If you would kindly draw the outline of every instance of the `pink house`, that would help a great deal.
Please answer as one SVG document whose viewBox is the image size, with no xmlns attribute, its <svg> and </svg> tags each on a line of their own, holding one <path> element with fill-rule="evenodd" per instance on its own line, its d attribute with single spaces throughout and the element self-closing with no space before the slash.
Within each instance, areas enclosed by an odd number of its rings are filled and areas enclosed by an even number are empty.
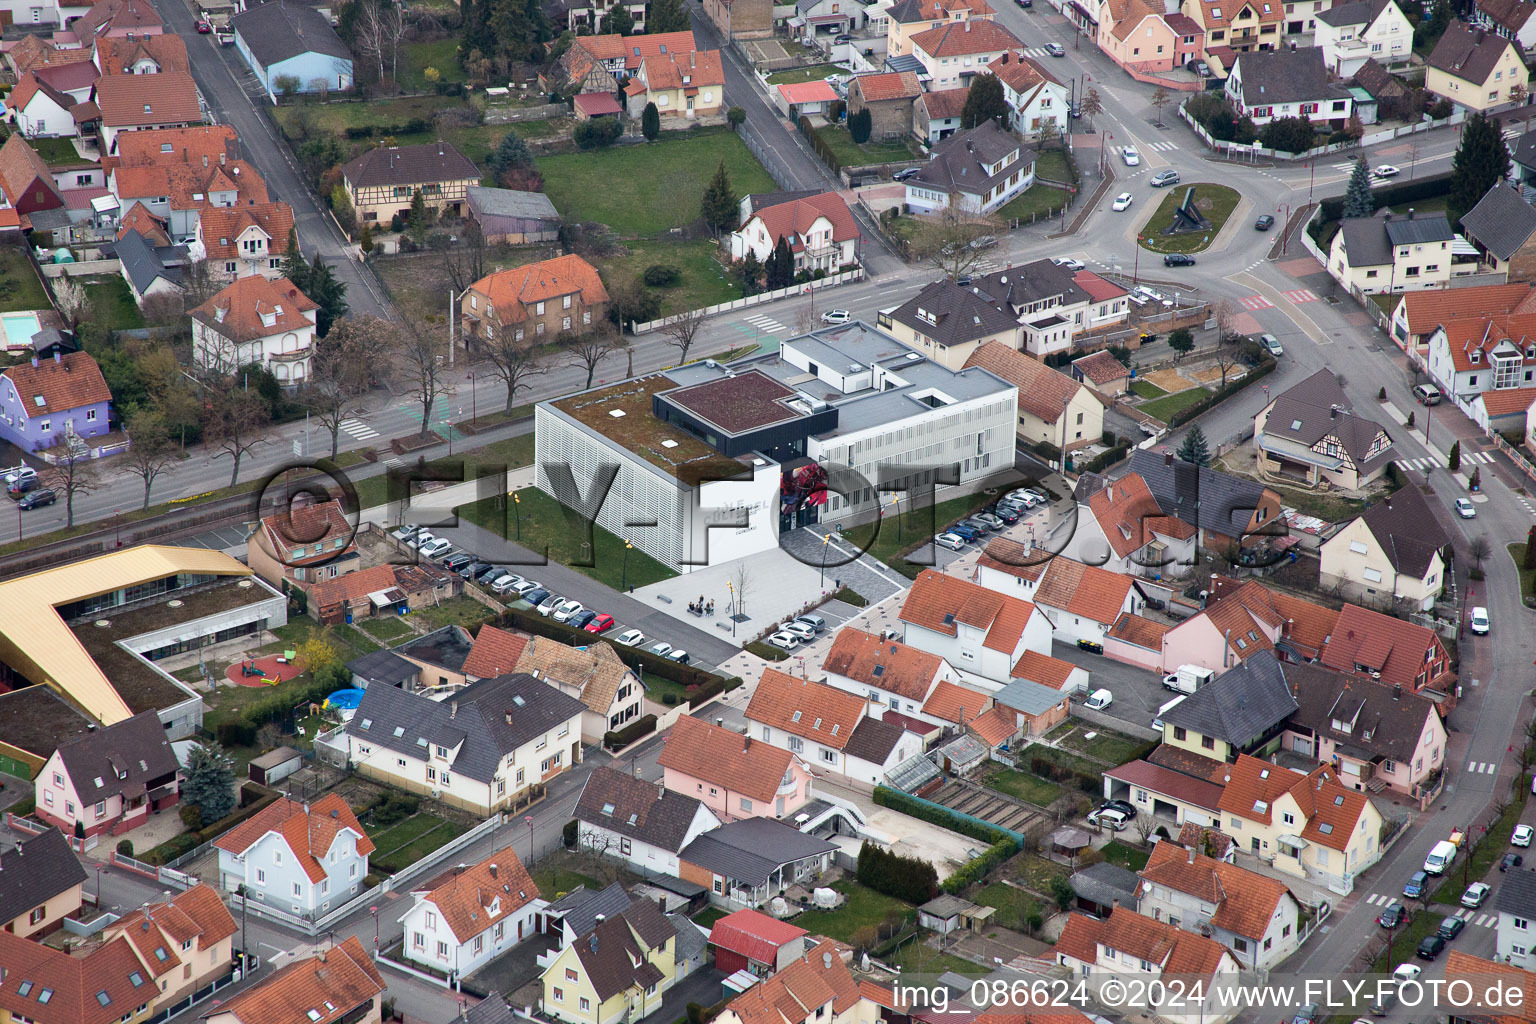
<svg viewBox="0 0 1536 1024">
<path fill-rule="evenodd" d="M 143 824 L 151 814 L 178 803 L 179 766 L 157 714 L 150 710 L 106 728 L 97 727 L 57 748 L 34 779 L 36 816 L 57 826 L 68 836 L 79 822 L 87 836 L 103 832 L 119 835 Z"/>
<path fill-rule="evenodd" d="M 753 817 L 782 817 L 795 811 L 810 799 L 811 774 L 804 763 L 789 751 L 698 719 L 684 716 L 673 726 L 658 761 L 664 770 L 665 788 L 700 801 L 724 822 Z"/>
<path fill-rule="evenodd" d="M 1204 31 L 1189 15 L 1164 13 L 1163 5 L 1149 3 L 1145 0 L 1110 0 L 1101 7 L 1097 42 L 1101 49 L 1125 69 L 1146 73 L 1172 70 L 1203 54 Z"/>
</svg>

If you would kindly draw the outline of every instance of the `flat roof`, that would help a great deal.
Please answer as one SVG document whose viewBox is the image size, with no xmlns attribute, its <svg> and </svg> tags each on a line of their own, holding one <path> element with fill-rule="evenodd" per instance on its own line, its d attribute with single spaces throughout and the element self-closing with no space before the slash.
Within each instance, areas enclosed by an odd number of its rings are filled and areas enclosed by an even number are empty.
<svg viewBox="0 0 1536 1024">
<path fill-rule="evenodd" d="M 92 721 L 47 686 L 34 685 L 0 695 L 0 742 L 45 760 L 63 743 L 88 732 Z"/>
<path fill-rule="evenodd" d="M 251 576 L 251 569 L 226 554 L 214 550 L 156 545 L 139 545 L 0 583 L 0 655 L 0 660 L 33 683 L 49 683 L 102 723 L 110 726 L 136 713 L 55 609 L 63 605 L 177 574 Z"/>
<path fill-rule="evenodd" d="M 785 402 L 798 396 L 796 391 L 759 370 L 754 370 L 686 386 L 662 393 L 663 400 L 678 406 L 727 433 L 734 435 L 803 417 L 804 413 L 788 406 Z"/>
<path fill-rule="evenodd" d="M 702 479 L 721 478 L 742 473 L 745 463 L 724 455 L 685 431 L 659 419 L 653 413 L 652 398 L 655 394 L 675 388 L 678 383 L 664 374 L 656 373 L 570 396 L 550 402 L 549 406 L 684 483 L 694 487 Z"/>
</svg>

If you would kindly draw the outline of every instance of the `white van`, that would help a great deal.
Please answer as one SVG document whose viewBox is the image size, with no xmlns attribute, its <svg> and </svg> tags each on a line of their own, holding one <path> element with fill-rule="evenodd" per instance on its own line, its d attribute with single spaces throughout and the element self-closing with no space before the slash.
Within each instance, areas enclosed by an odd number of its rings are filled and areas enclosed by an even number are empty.
<svg viewBox="0 0 1536 1024">
<path fill-rule="evenodd" d="M 1160 731 L 1164 728 L 1163 717 L 1172 709 L 1187 699 L 1187 695 L 1181 695 L 1161 705 L 1157 714 L 1152 723 L 1153 728 Z"/>
<path fill-rule="evenodd" d="M 1423 864 L 1423 870 L 1432 875 L 1442 875 L 1448 866 L 1454 858 L 1457 849 L 1455 845 L 1448 841 L 1440 841 L 1435 844 Z"/>
</svg>

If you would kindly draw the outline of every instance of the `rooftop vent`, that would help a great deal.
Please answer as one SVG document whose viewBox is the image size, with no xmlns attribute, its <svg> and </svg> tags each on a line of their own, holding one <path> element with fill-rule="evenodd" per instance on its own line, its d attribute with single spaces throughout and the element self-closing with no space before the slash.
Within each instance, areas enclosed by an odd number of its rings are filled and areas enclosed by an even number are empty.
<svg viewBox="0 0 1536 1024">
<path fill-rule="evenodd" d="M 623 418 L 626 414 L 624 410 L 618 409 L 609 410 L 609 416 L 616 418 Z"/>
</svg>

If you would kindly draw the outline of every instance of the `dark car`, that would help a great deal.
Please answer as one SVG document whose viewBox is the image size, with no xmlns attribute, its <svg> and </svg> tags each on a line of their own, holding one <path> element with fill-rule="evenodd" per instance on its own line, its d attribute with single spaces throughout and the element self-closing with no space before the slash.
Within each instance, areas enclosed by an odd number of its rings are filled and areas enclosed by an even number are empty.
<svg viewBox="0 0 1536 1024">
<path fill-rule="evenodd" d="M 1458 917 L 1447 917 L 1441 923 L 1438 929 L 1437 934 L 1448 942 L 1455 939 L 1464 929 L 1467 921 Z"/>
<path fill-rule="evenodd" d="M 6 490 L 9 497 L 16 499 L 41 486 L 41 480 L 35 475 L 20 477 L 7 486 Z"/>
<path fill-rule="evenodd" d="M 1377 923 L 1384 928 L 1396 928 L 1405 923 L 1406 913 L 1404 906 L 1400 903 L 1394 900 L 1386 906 L 1377 918 Z"/>
<path fill-rule="evenodd" d="M 538 588 L 522 596 L 521 599 L 526 601 L 535 608 L 544 601 L 551 596 L 551 592 L 545 588 Z"/>
<path fill-rule="evenodd" d="M 573 628 L 583 628 L 599 614 L 589 609 L 578 613 L 567 620 L 566 624 Z"/>
<path fill-rule="evenodd" d="M 994 506 L 988 510 L 1005 523 L 1011 525 L 1019 521 L 1020 517 L 1018 513 L 1012 508 L 1005 506 Z"/>
<path fill-rule="evenodd" d="M 29 492 L 20 498 L 18 502 L 18 508 L 28 510 L 53 504 L 57 501 L 55 491 L 47 488 L 40 488 Z"/>
<path fill-rule="evenodd" d="M 1100 804 L 1100 809 L 1111 808 L 1120 811 L 1129 819 L 1134 819 L 1138 813 L 1136 807 L 1126 800 L 1115 799 L 1106 801 Z"/>
<path fill-rule="evenodd" d="M 1165 266 L 1174 267 L 1193 266 L 1197 262 L 1195 257 L 1185 254 L 1166 254 L 1163 260 Z"/>
<path fill-rule="evenodd" d="M 1513 867 L 1520 867 L 1523 863 L 1523 858 L 1521 854 L 1511 852 L 1504 855 L 1500 862 L 1499 872 L 1504 872 Z"/>
<path fill-rule="evenodd" d="M 983 534 L 975 528 L 963 523 L 957 523 L 949 528 L 948 532 L 952 533 L 971 543 L 976 542 Z"/>
<path fill-rule="evenodd" d="M 1261 231 L 1267 231 L 1275 224 L 1275 218 L 1271 215 L 1266 214 L 1258 217 L 1255 222 L 1255 229 Z"/>
<path fill-rule="evenodd" d="M 1424 893 L 1428 883 L 1428 876 L 1426 872 L 1421 870 L 1413 873 L 1403 889 L 1403 895 L 1412 898 L 1417 898 Z"/>
<path fill-rule="evenodd" d="M 915 176 L 920 172 L 921 168 L 917 167 L 910 167 L 896 172 L 893 176 L 893 181 L 905 181 Z"/>
<path fill-rule="evenodd" d="M 1032 8 L 1033 0 L 1017 0 L 1019 7 L 1027 9 Z"/>
<path fill-rule="evenodd" d="M 456 572 L 475 562 L 475 558 L 473 554 L 465 552 L 458 552 L 443 560 L 442 567 L 448 571 Z"/>
<path fill-rule="evenodd" d="M 494 580 L 501 575 L 510 571 L 501 566 L 487 563 L 476 575 L 475 578 L 478 582 L 489 582 Z"/>
<path fill-rule="evenodd" d="M 492 568 L 491 564 L 477 561 L 472 561 L 462 566 L 457 572 L 460 576 L 466 580 L 478 580 L 481 574 Z"/>
<path fill-rule="evenodd" d="M 1293 1016 L 1291 1024 L 1315 1024 L 1320 1014 L 1320 1004 L 1310 1003 L 1302 1006 Z"/>
<path fill-rule="evenodd" d="M 1444 950 L 1447 940 L 1438 934 L 1433 934 L 1424 937 L 1419 943 L 1416 950 L 1416 954 L 1419 958 L 1429 961 L 1433 960 Z"/>
</svg>

